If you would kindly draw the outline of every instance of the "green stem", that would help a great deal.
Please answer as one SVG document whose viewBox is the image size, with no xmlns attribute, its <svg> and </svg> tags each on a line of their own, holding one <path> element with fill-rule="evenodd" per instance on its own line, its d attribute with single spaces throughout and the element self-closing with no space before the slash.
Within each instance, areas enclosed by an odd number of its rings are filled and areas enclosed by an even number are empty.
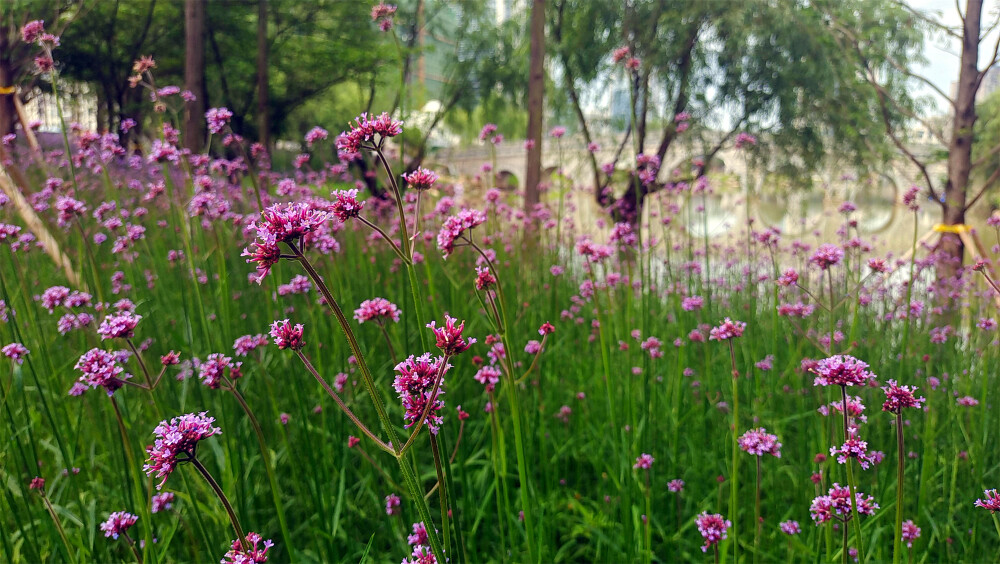
<svg viewBox="0 0 1000 564">
<path fill-rule="evenodd" d="M 733 412 L 733 437 L 732 460 L 732 469 L 730 493 L 730 513 L 732 517 L 732 530 L 734 563 L 738 564 L 738 492 L 738 480 L 739 446 L 738 440 L 739 432 L 739 395 L 738 391 L 739 375 L 736 365 L 735 352 L 732 339 L 728 339 L 732 370 Z"/>
<path fill-rule="evenodd" d="M 903 505 L 904 455 L 904 437 L 902 425 L 902 411 L 901 409 L 896 412 L 896 422 L 898 457 L 897 480 L 896 511 L 896 515 L 894 535 L 894 541 L 893 560 L 894 564 L 899 564 L 901 557 L 901 545 Z"/>
<path fill-rule="evenodd" d="M 431 432 L 430 440 L 438 484 L 438 493 L 441 515 L 443 539 L 447 557 L 452 552 L 449 511 L 450 507 L 448 496 L 448 492 L 447 483 L 445 479 L 439 447 L 435 435 Z"/>
<path fill-rule="evenodd" d="M 69 561 L 73 564 L 75 564 L 76 560 L 73 550 L 71 548 L 60 520 L 44 490 L 41 491 L 41 496 L 50 515 L 56 527 L 67 554 Z"/>
<path fill-rule="evenodd" d="M 236 533 L 238 542 L 244 551 L 246 548 L 246 537 L 235 512 L 224 492 L 205 467 L 196 457 L 192 456 L 187 460 L 197 469 L 212 488 L 224 506 L 233 527 Z"/>
<path fill-rule="evenodd" d="M 268 478 L 272 496 L 289 560 L 293 562 L 296 560 L 294 551 L 281 498 L 279 487 L 275 477 L 275 471 L 269 450 L 266 445 L 260 424 L 248 405 L 243 396 L 236 388 L 234 384 L 230 383 L 231 390 L 249 419 L 256 435 Z"/>
<path fill-rule="evenodd" d="M 852 461 L 849 456 L 846 461 L 846 465 L 852 513 L 852 519 L 855 531 L 855 538 L 857 546 L 859 563 L 865 563 L 865 556 L 856 497 L 857 491 L 854 478 L 852 466 Z M 849 438 L 847 399 L 846 386 L 841 386 L 842 394 L 844 441 L 847 442 Z M 846 536 L 846 522 L 845 524 L 845 538 Z M 847 549 L 845 540 L 845 554 Z"/>
</svg>

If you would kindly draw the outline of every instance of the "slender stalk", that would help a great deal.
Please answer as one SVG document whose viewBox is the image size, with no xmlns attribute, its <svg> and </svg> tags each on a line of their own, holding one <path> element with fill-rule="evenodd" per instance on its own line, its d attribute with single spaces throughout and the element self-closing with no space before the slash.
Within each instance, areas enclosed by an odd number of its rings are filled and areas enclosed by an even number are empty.
<svg viewBox="0 0 1000 564">
<path fill-rule="evenodd" d="M 40 493 L 47 510 L 55 525 L 65 549 L 66 549 L 67 555 L 71 564 L 75 564 L 76 560 L 73 550 L 71 548 L 60 520 L 43 488 Z"/>
<path fill-rule="evenodd" d="M 755 550 L 754 559 L 757 560 L 758 556 L 761 531 L 762 526 L 761 521 L 761 456 L 756 456 L 756 481 L 755 504 L 755 537 L 754 542 Z"/>
<path fill-rule="evenodd" d="M 414 426 L 408 439 L 404 445 L 398 450 L 392 453 L 398 456 L 406 452 L 415 439 L 421 428 L 424 424 L 437 399 L 444 373 L 447 368 L 447 362 L 451 356 L 446 354 L 440 364 L 430 396 L 430 398 L 420 418 Z"/>
<path fill-rule="evenodd" d="M 848 527 L 846 521 L 842 523 L 842 536 L 843 540 L 842 542 L 843 546 L 842 551 L 842 564 L 848 564 L 849 547 L 848 544 Z"/>
<path fill-rule="evenodd" d="M 738 442 L 739 430 L 739 395 L 738 391 L 739 375 L 736 365 L 735 352 L 732 338 L 728 340 L 732 371 L 733 411 L 733 438 L 732 461 L 732 471 L 730 489 L 730 513 L 733 517 L 731 530 L 733 539 L 733 549 L 734 563 L 738 564 L 738 524 L 739 520 L 738 509 L 738 480 L 739 446 Z"/>
<path fill-rule="evenodd" d="M 224 506 L 227 512 L 232 525 L 236 533 L 238 541 L 243 551 L 246 549 L 246 537 L 240 524 L 233 508 L 225 494 L 219 485 L 210 474 L 207 469 L 195 456 L 191 456 L 188 460 L 201 474 L 212 488 Z"/>
<path fill-rule="evenodd" d="M 269 450 L 266 445 L 261 427 L 257 419 L 251 410 L 245 399 L 232 382 L 229 382 L 230 389 L 240 404 L 251 423 L 255 433 L 268 477 L 271 493 L 285 545 L 290 561 L 295 561 L 295 555 L 282 502 L 279 487 L 275 475 L 275 469 Z"/>
<path fill-rule="evenodd" d="M 395 254 L 406 264 L 410 263 L 410 258 L 406 255 L 403 252 L 391 237 L 382 229 L 362 216 L 358 216 L 357 219 L 362 223 L 370 228 L 381 236 L 390 246 Z"/>
<path fill-rule="evenodd" d="M 894 539 L 893 560 L 894 564 L 899 564 L 901 558 L 902 536 L 903 494 L 904 466 L 904 436 L 902 426 L 902 411 L 901 409 L 896 412 L 896 426 L 898 458 L 897 479 L 896 512 Z"/>
<path fill-rule="evenodd" d="M 375 435 L 350 409 L 343 401 L 335 391 L 319 374 L 305 355 L 300 351 L 295 351 L 307 369 L 317 380 L 328 394 L 334 399 L 338 406 L 359 429 L 364 434 L 374 442 L 382 449 L 391 454 L 396 454 L 393 448 Z"/>
<path fill-rule="evenodd" d="M 123 532 L 126 542 L 132 551 L 138 563 L 141 564 L 143 560 L 136 546 L 135 541 L 126 533 L 128 532 Z"/>
<path fill-rule="evenodd" d="M 450 507 L 448 493 L 447 483 L 445 479 L 440 450 L 435 435 L 431 432 L 430 440 L 438 484 L 438 494 L 440 506 L 442 525 L 443 539 L 447 557 L 451 552 L 450 515 L 449 517 Z"/>
<path fill-rule="evenodd" d="M 855 538 L 857 546 L 859 562 L 865 563 L 865 558 L 859 517 L 857 507 L 856 493 L 857 491 L 852 468 L 852 461 L 849 456 L 846 461 L 846 465 L 852 512 L 852 520 L 854 524 L 855 534 Z M 841 386 L 842 394 L 844 441 L 847 442 L 849 436 L 847 400 L 846 386 Z M 847 550 L 846 539 L 845 541 L 845 555 Z M 846 538 L 846 522 L 844 525 Z"/>
<path fill-rule="evenodd" d="M 149 390 L 152 391 L 154 388 L 154 383 L 138 349 L 135 346 L 131 339 L 126 339 L 126 343 L 135 356 L 146 381 Z"/>
<path fill-rule="evenodd" d="M 367 363 L 347 318 L 324 281 L 302 252 L 293 244 L 288 245 L 326 301 L 328 307 L 333 312 L 355 358 L 378 417 L 389 437 L 389 447 L 399 444 L 399 439 L 386 411 L 379 392 L 375 385 Z M 432 519 L 415 474 L 404 453 L 396 454 L 395 455 L 410 496 L 414 502 L 427 529 L 432 551 L 439 562 L 445 562 L 444 552 L 437 534 L 435 533 Z"/>
<path fill-rule="evenodd" d="M 391 359 L 394 366 L 398 364 L 398 360 L 396 355 L 389 335 L 384 324 L 380 322 L 378 324 L 386 342 L 388 351 Z"/>
</svg>

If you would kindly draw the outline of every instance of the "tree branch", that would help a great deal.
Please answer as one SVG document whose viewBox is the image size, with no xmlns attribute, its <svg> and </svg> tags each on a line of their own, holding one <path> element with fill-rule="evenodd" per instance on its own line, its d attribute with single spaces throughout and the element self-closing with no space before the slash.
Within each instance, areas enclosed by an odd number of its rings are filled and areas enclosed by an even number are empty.
<svg viewBox="0 0 1000 564">
<path fill-rule="evenodd" d="M 964 209 L 966 211 L 972 208 L 975 203 L 986 193 L 987 189 L 991 187 L 1000 177 L 1000 168 L 997 168 L 986 180 L 977 193 L 967 204 Z"/>
</svg>

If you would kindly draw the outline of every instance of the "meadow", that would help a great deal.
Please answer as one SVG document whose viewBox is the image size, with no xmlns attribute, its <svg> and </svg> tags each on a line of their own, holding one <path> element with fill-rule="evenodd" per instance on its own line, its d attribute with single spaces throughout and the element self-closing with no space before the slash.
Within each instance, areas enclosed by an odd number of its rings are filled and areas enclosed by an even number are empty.
<svg viewBox="0 0 1000 564">
<path fill-rule="evenodd" d="M 790 239 L 758 222 L 734 226 L 728 239 L 697 238 L 684 227 L 700 220 L 713 179 L 672 180 L 649 200 L 642 221 L 576 224 L 573 210 L 593 193 L 557 174 L 538 207 L 525 214 L 518 194 L 486 186 L 477 192 L 423 168 L 402 179 L 393 172 L 393 140 L 405 126 L 386 114 L 360 117 L 339 136 L 319 128 L 310 131 L 294 170 L 271 170 L 266 150 L 232 134 L 223 108 L 207 116 L 218 153 L 191 155 L 177 147 L 181 93 L 157 91 L 147 68 L 138 70 L 158 109 L 156 139 L 144 154 L 131 154 L 110 134 L 67 128 L 66 137 L 35 152 L 22 137 L 5 140 L 8 170 L 24 171 L 24 200 L 12 193 L 0 198 L 0 476 L 0 553 L 7 562 L 199 561 L 280 562 L 495 562 L 861 561 L 968 562 L 995 560 L 1000 549 L 999 449 L 996 306 L 988 265 L 968 263 L 957 279 L 937 280 L 934 253 L 921 247 L 907 260 L 875 255 L 845 203 L 838 237 Z M 348 164 L 360 154 L 378 161 L 385 200 L 358 192 Z M 640 154 L 638 182 L 656 181 L 656 170 Z M 899 205 L 920 206 L 914 190 Z M 486 128 L 484 142 L 501 142 Z"/>
</svg>

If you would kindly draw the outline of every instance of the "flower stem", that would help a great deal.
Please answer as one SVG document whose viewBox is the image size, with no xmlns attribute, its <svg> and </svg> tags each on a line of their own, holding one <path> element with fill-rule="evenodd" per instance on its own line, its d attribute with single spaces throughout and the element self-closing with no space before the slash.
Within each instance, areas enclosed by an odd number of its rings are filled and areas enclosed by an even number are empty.
<svg viewBox="0 0 1000 564">
<path fill-rule="evenodd" d="M 245 551 L 246 547 L 246 537 L 240 524 L 233 508 L 224 492 L 205 467 L 196 457 L 191 456 L 189 460 L 204 478 L 212 488 L 224 506 L 227 512 L 232 525 L 236 533 L 241 549 Z"/>
<path fill-rule="evenodd" d="M 249 419 L 256 435 L 268 478 L 274 504 L 289 560 L 294 562 L 296 558 L 292 545 L 291 536 L 288 528 L 279 488 L 275 476 L 275 471 L 269 450 L 266 445 L 260 424 L 242 395 L 231 382 L 230 388 Z"/>
<path fill-rule="evenodd" d="M 128 532 L 123 532 L 126 542 L 129 546 L 133 553 L 136 559 L 138 564 L 142 564 L 142 559 L 141 555 L 138 550 L 135 541 L 126 533 Z"/>
<path fill-rule="evenodd" d="M 894 537 L 893 564 L 899 564 L 901 560 L 902 530 L 903 501 L 904 457 L 904 436 L 902 426 L 902 411 L 901 409 L 896 412 L 896 424 L 898 456 L 897 481 L 896 510 L 896 515 Z"/>
<path fill-rule="evenodd" d="M 41 496 L 43 501 L 56 527 L 62 542 L 66 550 L 70 563 L 75 564 L 76 560 L 74 553 L 71 548 L 60 520 L 46 493 L 42 489 Z"/>
<path fill-rule="evenodd" d="M 449 504 L 447 483 L 445 479 L 439 447 L 436 438 L 434 434 L 430 434 L 430 440 L 435 467 L 438 483 L 438 493 L 440 506 L 444 546 L 446 550 L 446 556 L 451 553 L 451 549 L 450 520 L 449 516 L 450 504 Z"/>
<path fill-rule="evenodd" d="M 733 517 L 731 531 L 732 530 L 734 563 L 738 564 L 738 524 L 739 520 L 738 509 L 738 475 L 739 453 L 738 435 L 739 431 L 739 395 L 738 391 L 739 375 L 736 365 L 735 351 L 732 339 L 728 339 L 732 371 L 733 411 L 733 442 L 732 471 L 730 489 L 730 513 Z"/>
<path fill-rule="evenodd" d="M 852 520 L 854 523 L 855 535 L 855 539 L 857 546 L 859 562 L 864 563 L 865 559 L 863 547 L 862 535 L 857 507 L 857 502 L 856 497 L 857 493 L 852 466 L 852 461 L 849 457 L 846 461 L 846 465 L 852 513 Z M 842 394 L 842 401 L 844 421 L 844 438 L 845 444 L 849 439 L 848 412 L 847 407 L 848 403 L 847 399 L 846 386 L 841 386 Z M 846 554 L 847 547 L 846 540 L 844 549 Z M 846 538 L 846 522 L 844 525 Z"/>
</svg>

